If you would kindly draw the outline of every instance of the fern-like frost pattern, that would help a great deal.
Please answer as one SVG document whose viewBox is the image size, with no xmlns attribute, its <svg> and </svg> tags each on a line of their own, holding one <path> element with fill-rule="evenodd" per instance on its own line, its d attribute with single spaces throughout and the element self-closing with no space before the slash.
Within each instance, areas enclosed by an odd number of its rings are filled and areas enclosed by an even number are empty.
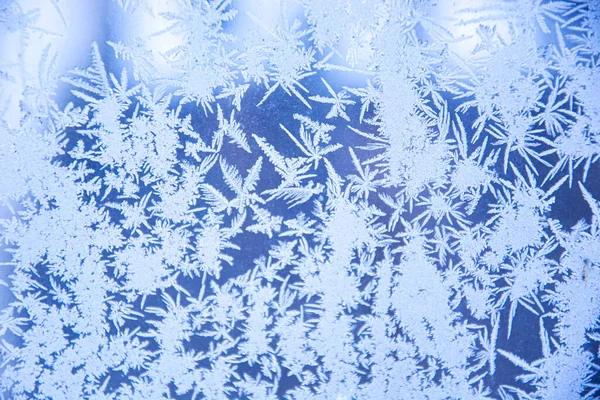
<svg viewBox="0 0 600 400">
<path fill-rule="evenodd" d="M 600 6 L 594 0 L 476 0 L 455 2 L 419 0 L 98 0 L 0 0 L 0 37 L 7 45 L 0 53 L 0 389 L 6 399 L 431 399 L 567 400 L 600 398 Z"/>
</svg>

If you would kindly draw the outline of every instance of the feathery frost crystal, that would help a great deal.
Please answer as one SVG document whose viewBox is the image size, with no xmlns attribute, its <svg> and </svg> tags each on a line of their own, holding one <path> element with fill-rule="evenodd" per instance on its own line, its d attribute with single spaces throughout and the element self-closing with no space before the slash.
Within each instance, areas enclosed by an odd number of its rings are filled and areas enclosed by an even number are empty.
<svg viewBox="0 0 600 400">
<path fill-rule="evenodd" d="M 0 390 L 6 399 L 431 399 L 567 400 L 600 398 L 600 5 L 595 0 L 84 0 L 0 0 Z"/>
</svg>

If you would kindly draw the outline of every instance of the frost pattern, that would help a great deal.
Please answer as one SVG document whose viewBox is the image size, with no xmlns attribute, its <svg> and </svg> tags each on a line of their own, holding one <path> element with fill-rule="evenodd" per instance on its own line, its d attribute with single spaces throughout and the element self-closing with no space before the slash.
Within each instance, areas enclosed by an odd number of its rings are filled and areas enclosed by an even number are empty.
<svg viewBox="0 0 600 400">
<path fill-rule="evenodd" d="M 0 35 L 19 44 L 0 59 L 0 166 L 2 265 L 0 328 L 0 384 L 5 398 L 22 399 L 467 399 L 588 399 L 600 397 L 600 164 L 600 9 L 595 1 L 497 0 L 448 3 L 411 0 L 264 0 L 253 3 L 229 0 L 108 0 L 95 3 L 126 27 L 152 20 L 163 26 L 143 34 L 133 29 L 90 41 L 89 62 L 70 66 L 66 74 L 57 65 L 57 43 L 71 27 L 69 1 L 47 0 L 43 7 L 24 0 L 0 1 Z M 46 17 L 58 21 L 51 30 L 42 25 Z M 50 44 L 35 52 L 36 41 Z"/>
</svg>

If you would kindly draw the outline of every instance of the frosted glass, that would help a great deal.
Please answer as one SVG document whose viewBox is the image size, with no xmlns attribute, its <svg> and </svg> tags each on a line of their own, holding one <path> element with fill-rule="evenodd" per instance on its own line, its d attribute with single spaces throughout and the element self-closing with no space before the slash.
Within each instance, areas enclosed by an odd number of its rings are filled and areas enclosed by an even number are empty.
<svg viewBox="0 0 600 400">
<path fill-rule="evenodd" d="M 600 335 L 600 9 L 595 1 L 514 0 L 510 1 L 326 0 L 0 0 L 0 390 L 6 399 L 552 399 L 563 400 L 600 397 L 599 353 Z"/>
</svg>

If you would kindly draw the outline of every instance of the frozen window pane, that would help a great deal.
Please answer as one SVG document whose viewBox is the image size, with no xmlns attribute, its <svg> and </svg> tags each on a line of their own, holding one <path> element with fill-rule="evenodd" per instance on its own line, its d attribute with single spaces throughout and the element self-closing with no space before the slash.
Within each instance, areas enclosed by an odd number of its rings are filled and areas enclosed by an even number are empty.
<svg viewBox="0 0 600 400">
<path fill-rule="evenodd" d="M 595 398 L 599 395 L 600 293 L 600 9 L 596 1 L 498 0 L 415 1 L 405 0 L 0 0 L 0 391 L 6 399 L 74 399 L 558 399 Z"/>
</svg>

